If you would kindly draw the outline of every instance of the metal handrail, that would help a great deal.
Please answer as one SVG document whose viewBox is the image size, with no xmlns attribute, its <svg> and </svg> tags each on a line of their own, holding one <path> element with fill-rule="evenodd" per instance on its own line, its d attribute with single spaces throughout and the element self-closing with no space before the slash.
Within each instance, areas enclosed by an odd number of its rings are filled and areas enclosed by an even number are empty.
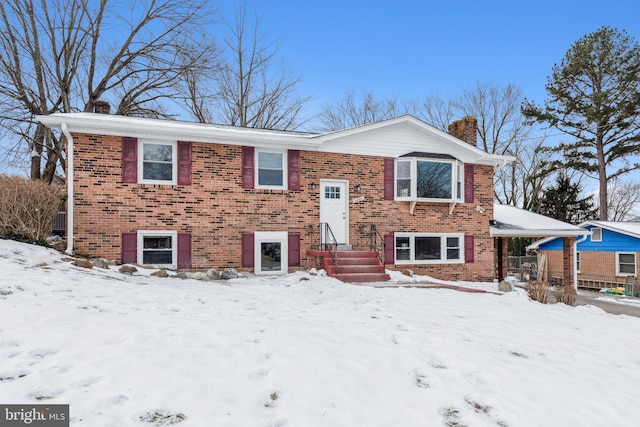
<svg viewBox="0 0 640 427">
<path fill-rule="evenodd" d="M 373 222 L 370 226 L 371 232 L 371 241 L 370 246 L 371 250 L 375 251 L 378 258 L 382 263 L 386 267 L 386 257 L 385 246 L 386 244 L 383 237 L 377 229 L 376 225 Z M 379 251 L 378 246 L 378 237 L 380 241 L 381 251 Z"/>
<path fill-rule="evenodd" d="M 337 267 L 337 254 L 338 242 L 329 224 L 324 222 L 318 224 L 318 238 L 316 242 L 315 237 L 315 233 L 314 226 L 310 225 L 309 230 L 311 235 L 312 247 L 315 246 L 319 250 L 328 252 L 332 260 L 333 265 Z"/>
</svg>

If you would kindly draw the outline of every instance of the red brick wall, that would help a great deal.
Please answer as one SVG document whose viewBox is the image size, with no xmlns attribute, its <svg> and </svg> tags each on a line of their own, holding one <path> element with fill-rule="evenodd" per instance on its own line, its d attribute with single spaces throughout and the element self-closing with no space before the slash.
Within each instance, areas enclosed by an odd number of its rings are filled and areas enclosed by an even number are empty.
<svg viewBox="0 0 640 427">
<path fill-rule="evenodd" d="M 594 251 L 579 251 L 580 255 L 580 270 L 578 274 L 578 279 L 593 280 L 604 280 L 616 277 L 616 261 L 614 252 Z M 563 253 L 559 250 L 542 250 L 538 253 L 547 255 L 549 268 L 549 272 L 558 277 L 562 276 L 563 268 Z M 640 252 L 636 256 L 636 271 L 640 271 Z"/>
<path fill-rule="evenodd" d="M 194 268 L 240 268 L 241 250 L 241 234 L 259 231 L 284 231 L 301 234 L 301 266 L 309 265 L 305 252 L 312 244 L 307 227 L 319 223 L 319 186 L 311 190 L 311 183 L 319 184 L 320 179 L 349 180 L 349 199 L 364 196 L 364 203 L 350 204 L 350 243 L 357 245 L 360 241 L 359 226 L 375 223 L 382 235 L 403 232 L 462 233 L 475 236 L 475 262 L 470 264 L 436 265 L 398 265 L 399 270 L 410 269 L 417 273 L 444 279 L 473 280 L 491 280 L 494 276 L 493 240 L 489 235 L 489 220 L 493 218 L 493 167 L 475 165 L 475 202 L 457 204 L 450 215 L 448 203 L 418 203 L 411 215 L 408 202 L 385 201 L 383 196 L 383 157 L 300 151 L 300 191 L 280 190 L 242 189 L 241 184 L 241 146 L 198 143 L 192 143 L 192 186 L 171 185 L 121 184 L 121 137 L 75 134 L 74 139 L 75 153 L 74 198 L 75 202 L 74 247 L 77 253 L 117 260 L 121 258 L 120 239 L 122 233 L 140 230 L 175 230 L 192 234 L 192 263 Z M 353 193 L 353 188 L 358 184 L 362 187 L 360 193 Z M 478 204 L 484 208 L 484 212 L 475 211 Z"/>
</svg>

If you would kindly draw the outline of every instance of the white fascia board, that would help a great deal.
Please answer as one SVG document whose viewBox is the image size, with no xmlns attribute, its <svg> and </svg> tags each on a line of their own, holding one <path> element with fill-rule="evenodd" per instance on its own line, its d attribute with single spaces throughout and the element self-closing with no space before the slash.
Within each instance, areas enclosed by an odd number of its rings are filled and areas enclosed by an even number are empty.
<svg viewBox="0 0 640 427">
<path fill-rule="evenodd" d="M 624 227 L 625 222 L 605 221 L 593 220 L 591 221 L 586 221 L 578 226 L 591 226 L 604 229 L 621 234 L 640 239 L 640 234 L 633 231 L 629 230 Z M 620 222 L 620 226 L 616 225 Z"/>
<path fill-rule="evenodd" d="M 523 229 L 503 230 L 492 227 L 490 227 L 490 235 L 493 237 L 545 237 L 547 238 L 534 243 L 542 244 L 543 240 L 548 241 L 556 238 L 565 237 L 577 237 L 591 233 L 587 230 L 568 230 L 550 229 L 528 230 Z"/>
<path fill-rule="evenodd" d="M 120 136 L 128 136 L 149 139 L 172 141 L 181 140 L 195 142 L 251 146 L 269 148 L 284 148 L 314 151 L 321 145 L 320 141 L 314 140 L 314 134 L 292 133 L 278 131 L 258 130 L 243 128 L 223 127 L 212 125 L 164 120 L 159 120 L 91 113 L 58 113 L 46 116 L 36 116 L 39 121 L 51 128 L 59 128 L 65 122 L 70 132 Z"/>
</svg>

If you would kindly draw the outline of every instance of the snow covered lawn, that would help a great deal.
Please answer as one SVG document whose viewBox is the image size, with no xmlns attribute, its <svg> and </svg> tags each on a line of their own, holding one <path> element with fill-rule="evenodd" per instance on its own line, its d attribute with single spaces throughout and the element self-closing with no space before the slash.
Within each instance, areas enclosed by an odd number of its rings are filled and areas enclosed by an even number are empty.
<svg viewBox="0 0 640 427">
<path fill-rule="evenodd" d="M 562 304 L 544 305 L 529 300 L 523 289 L 501 295 L 458 292 L 450 289 L 382 288 L 348 285 L 329 278 L 299 273 L 284 277 L 239 279 L 217 283 L 150 277 L 147 270 L 128 277 L 112 269 L 81 269 L 70 264 L 61 254 L 40 247 L 0 240 L 0 403 L 70 403 L 71 426 L 146 426 L 174 424 L 186 426 L 638 426 L 640 371 L 640 318 L 610 315 L 594 307 L 570 307 Z M 495 291 L 495 284 L 473 284 Z"/>
</svg>

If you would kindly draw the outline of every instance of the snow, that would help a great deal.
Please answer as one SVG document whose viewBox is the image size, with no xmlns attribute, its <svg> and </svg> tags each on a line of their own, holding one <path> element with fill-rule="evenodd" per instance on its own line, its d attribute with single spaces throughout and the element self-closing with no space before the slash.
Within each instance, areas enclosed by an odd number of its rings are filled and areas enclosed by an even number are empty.
<svg viewBox="0 0 640 427">
<path fill-rule="evenodd" d="M 73 265 L 61 253 L 35 246 L 0 239 L 0 403 L 70 404 L 71 426 L 143 426 L 147 425 L 212 426 L 495 426 L 637 425 L 637 388 L 640 377 L 640 318 L 611 315 L 593 306 L 544 305 L 530 300 L 521 288 L 501 295 L 495 283 L 440 283 L 488 290 L 492 293 L 470 293 L 441 288 L 360 286 L 345 284 L 328 277 L 301 272 L 280 277 L 250 277 L 221 283 L 151 277 L 147 269 L 128 277 L 115 268 L 85 270 Z M 391 282 L 415 285 L 421 280 L 393 273 Z"/>
<path fill-rule="evenodd" d="M 503 205 L 495 203 L 494 206 L 494 219 L 497 223 L 491 227 L 491 231 L 492 235 L 501 236 L 519 236 L 523 237 L 546 236 L 577 236 L 586 234 L 588 232 L 577 226 L 509 205 Z"/>
</svg>

